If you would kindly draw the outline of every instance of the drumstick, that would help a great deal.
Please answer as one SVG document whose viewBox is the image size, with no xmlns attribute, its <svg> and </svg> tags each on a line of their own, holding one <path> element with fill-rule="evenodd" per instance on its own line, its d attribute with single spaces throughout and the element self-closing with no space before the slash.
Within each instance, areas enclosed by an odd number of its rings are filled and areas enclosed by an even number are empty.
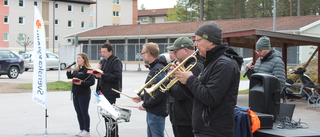
<svg viewBox="0 0 320 137">
<path fill-rule="evenodd" d="M 137 108 L 139 107 L 137 106 L 125 105 L 116 104 L 116 106 L 128 107 Z"/>
<path fill-rule="evenodd" d="M 133 98 L 131 97 L 130 96 L 123 93 L 117 90 L 112 88 L 112 90 L 127 97 L 131 99 Z"/>
</svg>

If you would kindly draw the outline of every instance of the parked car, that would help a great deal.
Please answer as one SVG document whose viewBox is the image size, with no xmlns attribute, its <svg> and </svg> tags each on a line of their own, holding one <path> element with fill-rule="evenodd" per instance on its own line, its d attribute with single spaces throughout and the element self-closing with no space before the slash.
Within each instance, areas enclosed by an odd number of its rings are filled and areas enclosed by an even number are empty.
<svg viewBox="0 0 320 137">
<path fill-rule="evenodd" d="M 46 57 L 46 65 L 47 69 L 53 70 L 54 69 L 59 69 L 59 57 L 56 55 L 52 53 L 48 52 L 46 54 L 47 59 Z M 25 68 L 25 71 L 28 71 L 29 69 L 33 69 L 33 65 L 34 61 L 32 56 L 33 52 L 25 52 L 27 53 L 23 53 L 22 56 L 25 60 L 24 64 Z M 66 68 L 66 63 L 60 63 L 60 69 L 63 70 Z"/>
<path fill-rule="evenodd" d="M 166 52 L 159 55 L 160 56 L 164 56 L 166 59 L 167 63 L 170 63 L 171 61 L 170 56 L 168 52 Z"/>
<path fill-rule="evenodd" d="M 24 72 L 24 61 L 23 57 L 22 57 L 17 53 L 13 51 L 7 50 L 0 50 L 0 76 L 5 74 L 8 75 L 9 78 L 15 79 L 21 74 Z"/>
</svg>

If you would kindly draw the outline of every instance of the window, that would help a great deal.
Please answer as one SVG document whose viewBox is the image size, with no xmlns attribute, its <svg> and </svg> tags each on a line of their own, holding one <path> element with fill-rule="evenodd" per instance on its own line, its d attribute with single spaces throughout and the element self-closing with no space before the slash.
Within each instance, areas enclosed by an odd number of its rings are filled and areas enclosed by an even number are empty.
<svg viewBox="0 0 320 137">
<path fill-rule="evenodd" d="M 93 10 L 91 8 L 89 15 L 90 13 L 90 16 L 93 16 Z"/>
<path fill-rule="evenodd" d="M 59 25 L 59 20 L 57 18 L 55 21 L 56 26 L 57 25 Z"/>
<path fill-rule="evenodd" d="M 120 15 L 119 11 L 113 11 L 113 16 L 115 17 L 119 17 Z"/>
<path fill-rule="evenodd" d="M 57 3 L 55 3 L 55 8 L 59 8 L 59 4 Z"/>
<path fill-rule="evenodd" d="M 24 17 L 19 17 L 19 24 L 24 24 Z"/>
<path fill-rule="evenodd" d="M 68 43 L 72 43 L 72 40 L 70 39 L 68 39 Z"/>
<path fill-rule="evenodd" d="M 113 3 L 116 4 L 120 4 L 120 0 L 113 0 Z"/>
<path fill-rule="evenodd" d="M 9 22 L 9 16 L 4 16 L 4 24 L 8 24 Z"/>
<path fill-rule="evenodd" d="M 4 33 L 4 41 L 9 41 L 9 34 L 8 33 Z"/>
<path fill-rule="evenodd" d="M 151 23 L 155 23 L 155 18 L 153 18 L 155 17 L 151 18 Z"/>
<path fill-rule="evenodd" d="M 81 23 L 81 28 L 85 28 L 85 22 L 83 20 Z"/>
<path fill-rule="evenodd" d="M 72 5 L 68 5 L 68 11 L 73 11 Z"/>
<path fill-rule="evenodd" d="M 24 7 L 24 0 L 19 0 L 19 5 L 20 7 Z"/>
<path fill-rule="evenodd" d="M 25 38 L 26 34 L 20 33 L 19 32 L 18 38 L 20 42 L 24 42 L 25 40 Z"/>
<path fill-rule="evenodd" d="M 51 53 L 45 53 L 47 54 L 47 58 L 56 59 L 57 59 L 59 58 L 55 55 Z"/>
<path fill-rule="evenodd" d="M 4 6 L 9 6 L 9 0 L 4 0 Z"/>
<path fill-rule="evenodd" d="M 59 36 L 56 35 L 55 37 L 55 41 L 59 41 Z"/>
<path fill-rule="evenodd" d="M 84 6 L 81 6 L 81 12 L 84 13 L 85 11 L 85 10 Z"/>
<path fill-rule="evenodd" d="M 89 24 L 89 27 L 90 29 L 93 28 L 93 24 L 94 25 L 91 21 Z"/>
<path fill-rule="evenodd" d="M 36 1 L 34 1 L 34 5 L 37 6 L 38 6 L 38 2 Z"/>
<path fill-rule="evenodd" d="M 68 23 L 68 27 L 71 28 L 73 27 L 73 21 L 70 21 L 69 19 Z"/>
</svg>

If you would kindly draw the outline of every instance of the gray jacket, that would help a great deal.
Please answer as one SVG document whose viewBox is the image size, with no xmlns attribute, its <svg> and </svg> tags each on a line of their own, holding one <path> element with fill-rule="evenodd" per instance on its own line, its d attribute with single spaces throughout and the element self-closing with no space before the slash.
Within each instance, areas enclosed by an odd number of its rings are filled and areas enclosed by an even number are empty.
<svg viewBox="0 0 320 137">
<path fill-rule="evenodd" d="M 262 59 L 259 58 L 254 65 L 254 72 L 257 73 L 265 73 L 273 75 L 278 78 L 278 79 L 280 83 L 280 89 L 282 89 L 285 85 L 285 79 L 286 81 L 285 74 L 285 67 L 284 63 L 282 59 L 282 54 L 280 51 L 273 49 L 275 50 L 271 50 L 270 53 L 267 54 L 264 59 L 260 60 Z"/>
</svg>

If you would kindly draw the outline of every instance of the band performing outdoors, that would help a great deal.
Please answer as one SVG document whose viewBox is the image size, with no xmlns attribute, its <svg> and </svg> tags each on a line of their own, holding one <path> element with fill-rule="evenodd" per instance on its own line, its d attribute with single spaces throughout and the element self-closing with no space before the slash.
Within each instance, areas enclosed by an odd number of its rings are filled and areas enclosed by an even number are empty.
<svg viewBox="0 0 320 137">
<path fill-rule="evenodd" d="M 102 58 L 98 65 L 95 69 L 90 67 L 87 56 L 84 52 L 77 55 L 77 64 L 74 68 L 68 67 L 67 78 L 73 78 L 72 84 L 73 101 L 79 124 L 79 131 L 76 136 L 90 136 L 90 117 L 88 113 L 88 106 L 90 99 L 90 86 L 94 85 L 96 78 L 97 82 L 97 86 L 94 94 L 97 99 L 99 111 L 105 121 L 105 137 L 118 137 L 121 132 L 118 123 L 125 122 L 130 122 L 132 109 L 138 109 L 146 112 L 146 121 L 145 132 L 147 137 L 162 137 L 166 136 L 165 129 L 166 117 L 169 116 L 174 137 L 249 137 L 259 128 L 265 126 L 266 121 L 260 121 L 255 111 L 258 108 L 257 112 L 275 114 L 271 117 L 276 117 L 279 112 L 279 106 L 267 106 L 272 108 L 260 111 L 259 104 L 259 98 L 254 98 L 258 103 L 248 107 L 249 108 L 237 106 L 237 102 L 240 79 L 240 72 L 243 61 L 242 57 L 222 40 L 222 31 L 219 25 L 212 20 L 201 25 L 195 32 L 194 37 L 178 37 L 172 45 L 166 47 L 170 56 L 169 62 L 168 57 L 160 56 L 160 50 L 157 43 L 150 42 L 143 44 L 141 51 L 141 56 L 146 67 L 149 71 L 144 83 L 139 81 L 135 82 L 141 87 L 132 91 L 123 91 L 122 84 L 122 74 L 123 66 L 119 57 L 115 56 L 113 44 L 108 43 L 104 43 L 100 50 Z M 257 54 L 261 57 L 256 65 L 262 64 L 267 60 L 263 58 L 262 53 L 265 53 L 267 57 L 272 56 L 264 50 L 271 50 L 270 54 L 274 52 L 271 48 L 269 38 L 261 37 L 266 41 L 262 43 L 259 39 L 257 44 L 258 48 Z M 274 90 L 279 90 L 283 85 L 283 81 L 273 77 L 268 74 L 253 73 L 249 74 L 251 81 L 258 79 L 272 79 Z M 117 105 L 116 100 L 121 97 L 130 98 L 132 104 L 126 105 Z M 253 96 L 257 97 L 262 93 L 253 91 L 249 96 Z M 263 88 L 254 88 L 260 85 L 253 83 L 253 89 L 259 90 Z M 134 92 L 135 97 L 127 95 L 128 92 Z M 257 66 L 255 66 L 254 71 L 259 72 Z M 283 68 L 278 72 L 284 73 Z M 271 67 L 272 63 L 265 67 Z M 252 65 L 249 69 L 253 69 Z"/>
</svg>

